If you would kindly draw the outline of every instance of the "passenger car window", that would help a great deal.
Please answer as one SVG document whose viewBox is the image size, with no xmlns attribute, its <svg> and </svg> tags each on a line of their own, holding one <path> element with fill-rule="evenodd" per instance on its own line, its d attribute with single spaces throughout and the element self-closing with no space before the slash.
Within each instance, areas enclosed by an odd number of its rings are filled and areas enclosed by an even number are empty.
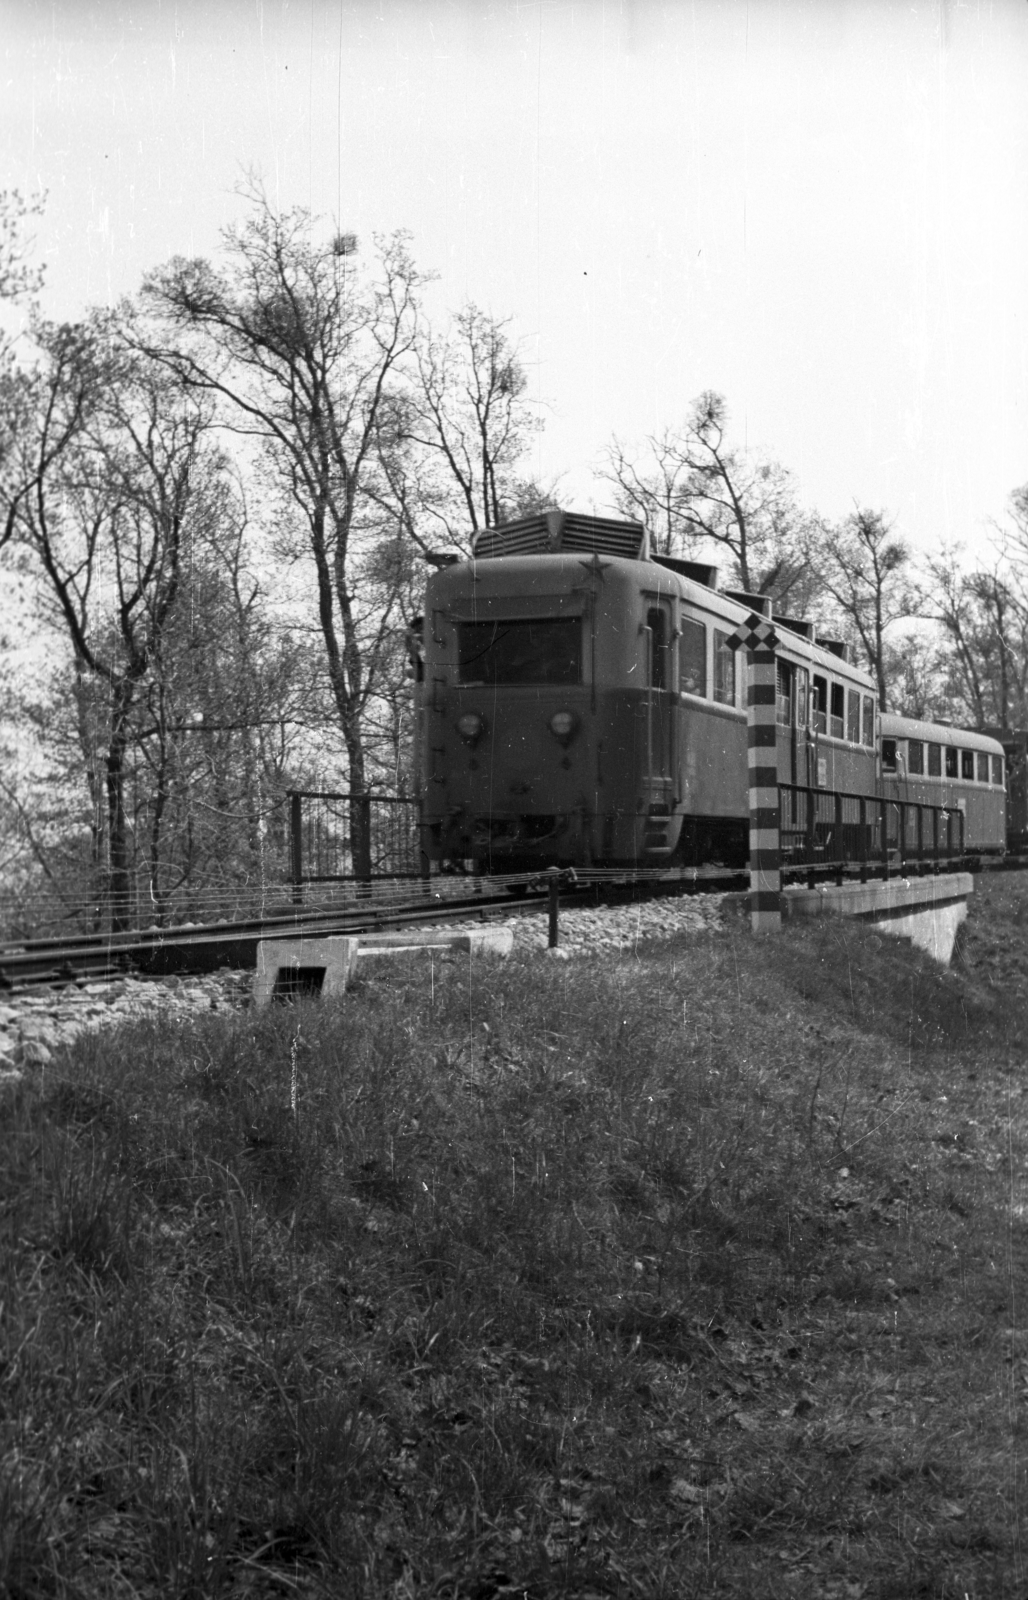
<svg viewBox="0 0 1028 1600">
<path fill-rule="evenodd" d="M 863 744 L 867 746 L 873 746 L 875 742 L 874 727 L 874 701 L 872 697 L 863 696 Z"/>
<path fill-rule="evenodd" d="M 714 700 L 720 704 L 734 705 L 736 700 L 736 653 L 727 646 L 728 633 L 714 629 Z"/>
<path fill-rule="evenodd" d="M 954 747 L 946 747 L 945 752 L 945 771 L 947 777 L 954 778 L 958 777 L 958 750 Z"/>
<path fill-rule="evenodd" d="M 794 688 L 795 673 L 792 664 L 778 659 L 776 663 L 776 719 L 778 724 L 787 727 L 792 726 L 793 720 Z"/>
<path fill-rule="evenodd" d="M 993 784 L 1003 785 L 1003 757 L 994 754 L 991 759 L 992 769 L 992 780 Z"/>
<path fill-rule="evenodd" d="M 679 649 L 679 686 L 681 691 L 705 697 L 707 693 L 706 628 L 702 622 L 682 617 Z"/>
<path fill-rule="evenodd" d="M 881 747 L 883 771 L 895 772 L 897 765 L 897 742 L 893 739 L 883 738 Z"/>
<path fill-rule="evenodd" d="M 828 687 L 826 678 L 814 674 L 812 682 L 812 696 L 811 715 L 812 725 L 815 731 L 827 732 Z"/>
<path fill-rule="evenodd" d="M 983 752 L 979 752 L 977 756 L 977 781 L 984 783 L 989 783 L 989 757 L 987 753 Z"/>
<path fill-rule="evenodd" d="M 839 684 L 831 684 L 831 733 L 833 737 L 840 739 L 845 738 L 845 688 Z"/>
<path fill-rule="evenodd" d="M 849 690 L 847 701 L 847 739 L 854 743 L 860 743 L 861 735 L 860 709 L 861 697 L 858 691 Z"/>
<path fill-rule="evenodd" d="M 974 781 L 975 772 L 974 751 L 963 750 L 960 752 L 961 760 L 961 779 Z"/>
<path fill-rule="evenodd" d="M 908 774 L 924 775 L 924 743 L 917 740 L 909 740 L 908 745 Z"/>
<path fill-rule="evenodd" d="M 928 775 L 933 776 L 942 776 L 942 747 L 936 743 L 928 743 Z"/>
</svg>

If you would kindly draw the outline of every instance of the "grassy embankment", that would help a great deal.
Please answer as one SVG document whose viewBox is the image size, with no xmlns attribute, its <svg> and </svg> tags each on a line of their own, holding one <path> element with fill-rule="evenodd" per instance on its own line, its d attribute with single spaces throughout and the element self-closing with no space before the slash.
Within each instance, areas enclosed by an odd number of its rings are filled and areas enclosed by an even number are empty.
<svg viewBox="0 0 1028 1600">
<path fill-rule="evenodd" d="M 342 1002 L 97 1036 L 0 1100 L 0 1591 L 11 1596 L 498 1596 L 962 1597 L 1024 1596 L 1028 1559 L 1020 1534 L 1028 1392 L 1024 1066 L 1028 1019 L 1028 874 L 985 883 L 960 965 L 947 975 L 903 945 L 840 923 L 754 943 L 743 929 L 641 949 L 624 960 L 383 963 Z"/>
</svg>

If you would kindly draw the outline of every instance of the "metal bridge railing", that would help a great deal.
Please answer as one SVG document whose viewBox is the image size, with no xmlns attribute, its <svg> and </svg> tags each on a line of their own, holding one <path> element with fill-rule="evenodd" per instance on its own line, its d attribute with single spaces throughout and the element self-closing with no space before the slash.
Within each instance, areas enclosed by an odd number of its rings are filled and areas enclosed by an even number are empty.
<svg viewBox="0 0 1028 1600">
<path fill-rule="evenodd" d="M 939 871 L 942 864 L 964 856 L 964 815 L 959 809 L 782 783 L 779 787 L 779 818 L 782 873 L 806 872 L 809 886 L 814 888 L 818 875 L 832 870 L 841 884 L 844 869 L 859 866 L 861 883 L 873 873 L 887 879 L 892 873 L 903 874 L 913 865 L 918 873 Z"/>
</svg>

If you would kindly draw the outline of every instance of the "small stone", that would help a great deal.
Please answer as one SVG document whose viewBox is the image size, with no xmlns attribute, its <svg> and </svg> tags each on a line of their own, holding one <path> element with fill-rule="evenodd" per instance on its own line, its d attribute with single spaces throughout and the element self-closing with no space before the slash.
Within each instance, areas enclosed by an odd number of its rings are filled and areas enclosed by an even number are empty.
<svg viewBox="0 0 1028 1600">
<path fill-rule="evenodd" d="M 15 1065 L 28 1066 L 45 1066 L 50 1063 L 52 1056 L 51 1050 L 39 1040 L 34 1038 L 28 1038 L 23 1040 L 17 1049 L 15 1057 Z"/>
<path fill-rule="evenodd" d="M 37 1017 L 32 1017 L 23 1021 L 20 1029 L 22 1040 L 26 1041 L 30 1039 L 49 1046 L 55 1042 L 58 1031 L 50 1020 Z"/>
</svg>

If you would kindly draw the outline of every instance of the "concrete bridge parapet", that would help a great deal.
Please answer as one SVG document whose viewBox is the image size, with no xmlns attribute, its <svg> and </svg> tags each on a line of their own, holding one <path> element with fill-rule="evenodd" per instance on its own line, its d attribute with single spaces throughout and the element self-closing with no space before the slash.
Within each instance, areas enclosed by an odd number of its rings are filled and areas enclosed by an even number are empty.
<svg viewBox="0 0 1028 1600">
<path fill-rule="evenodd" d="M 789 886 L 781 895 L 782 918 L 845 916 L 872 923 L 884 933 L 907 938 L 942 964 L 949 965 L 958 929 L 967 916 L 967 901 L 973 890 L 973 877 L 965 871 L 939 875 L 820 886 L 814 889 Z"/>
</svg>

